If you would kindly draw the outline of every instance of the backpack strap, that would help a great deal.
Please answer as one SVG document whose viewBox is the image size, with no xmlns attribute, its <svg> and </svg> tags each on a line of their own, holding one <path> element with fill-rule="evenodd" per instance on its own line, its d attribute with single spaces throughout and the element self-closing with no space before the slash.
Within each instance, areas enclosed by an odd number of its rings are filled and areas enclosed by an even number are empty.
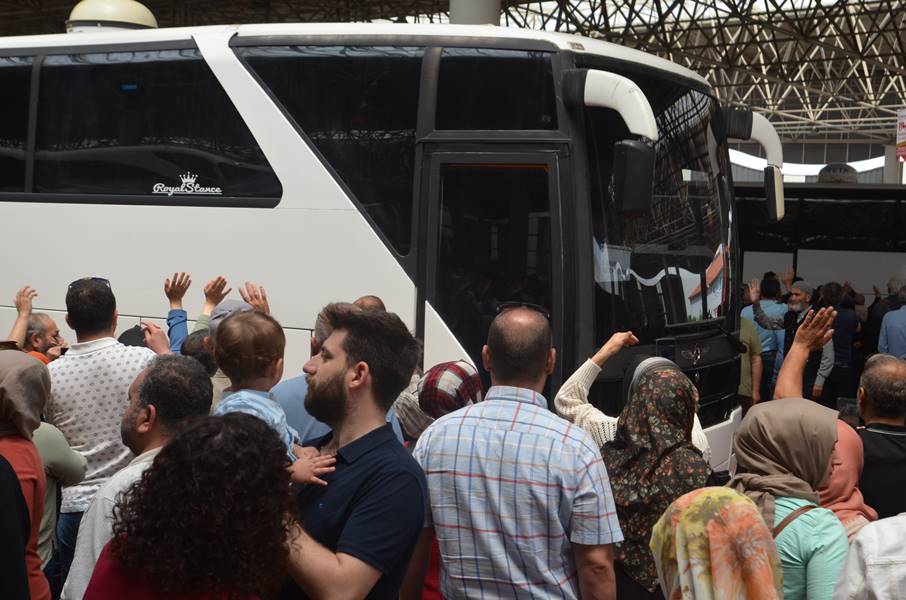
<svg viewBox="0 0 906 600">
<path fill-rule="evenodd" d="M 773 530 L 773 538 L 776 539 L 787 526 L 800 516 L 811 510 L 818 508 L 818 506 L 810 504 L 799 508 L 792 512 L 777 525 Z"/>
</svg>

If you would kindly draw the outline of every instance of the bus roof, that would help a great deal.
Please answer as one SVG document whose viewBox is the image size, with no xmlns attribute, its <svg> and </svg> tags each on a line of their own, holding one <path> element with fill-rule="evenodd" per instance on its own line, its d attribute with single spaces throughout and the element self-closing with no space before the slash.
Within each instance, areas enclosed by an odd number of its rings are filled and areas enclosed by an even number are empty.
<svg viewBox="0 0 906 600">
<path fill-rule="evenodd" d="M 93 32 L 66 33 L 46 35 L 0 37 L 0 50 L 7 54 L 12 50 L 34 51 L 39 49 L 64 48 L 83 46 L 147 43 L 187 40 L 197 33 L 216 31 L 234 31 L 240 37 L 279 36 L 307 36 L 318 37 L 359 36 L 392 38 L 394 44 L 406 44 L 405 38 L 478 38 L 484 46 L 488 40 L 506 40 L 511 44 L 521 41 L 549 43 L 552 48 L 613 58 L 654 68 L 688 78 L 710 87 L 705 79 L 693 71 L 660 57 L 604 41 L 561 33 L 492 26 L 433 24 L 420 25 L 384 23 L 279 23 L 273 24 L 228 25 Z"/>
</svg>

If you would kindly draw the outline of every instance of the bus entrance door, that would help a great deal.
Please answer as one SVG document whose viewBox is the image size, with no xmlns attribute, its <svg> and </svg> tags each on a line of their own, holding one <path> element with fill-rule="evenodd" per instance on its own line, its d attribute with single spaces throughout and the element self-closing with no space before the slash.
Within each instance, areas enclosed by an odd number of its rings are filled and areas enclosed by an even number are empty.
<svg viewBox="0 0 906 600">
<path fill-rule="evenodd" d="M 436 152 L 427 160 L 427 235 L 420 289 L 424 296 L 425 367 L 445 360 L 468 359 L 484 374 L 481 362 L 481 350 L 499 305 L 504 302 L 519 302 L 536 307 L 552 320 L 555 347 L 562 347 L 562 285 L 559 163 L 556 151 L 520 154 L 504 154 L 493 152 Z M 559 376 L 550 383 L 559 384 Z"/>
</svg>

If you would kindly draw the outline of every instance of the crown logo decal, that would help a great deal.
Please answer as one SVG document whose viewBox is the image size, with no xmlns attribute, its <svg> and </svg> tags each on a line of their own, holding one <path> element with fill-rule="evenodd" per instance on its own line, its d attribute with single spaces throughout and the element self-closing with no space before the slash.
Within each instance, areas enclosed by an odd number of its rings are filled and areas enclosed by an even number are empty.
<svg viewBox="0 0 906 600">
<path fill-rule="evenodd" d="M 166 194 L 167 196 L 180 195 L 223 195 L 222 187 L 214 186 L 202 186 L 196 183 L 198 175 L 187 170 L 185 173 L 178 176 L 181 181 L 181 186 L 169 185 L 162 182 L 158 182 L 153 185 L 152 193 L 157 194 Z"/>
</svg>

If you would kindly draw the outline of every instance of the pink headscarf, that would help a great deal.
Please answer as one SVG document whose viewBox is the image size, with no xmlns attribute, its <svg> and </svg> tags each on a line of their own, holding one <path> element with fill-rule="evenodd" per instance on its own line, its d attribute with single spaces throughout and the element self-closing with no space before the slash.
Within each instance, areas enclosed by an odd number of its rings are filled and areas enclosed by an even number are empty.
<svg viewBox="0 0 906 600">
<path fill-rule="evenodd" d="M 846 524 L 857 520 L 864 524 L 878 519 L 877 512 L 865 504 L 863 497 L 857 486 L 863 469 L 864 455 L 863 445 L 859 436 L 847 423 L 837 420 L 837 440 L 836 453 L 837 457 L 834 470 L 828 486 L 819 490 L 820 505 L 833 511 L 850 533 L 850 527 Z"/>
</svg>

